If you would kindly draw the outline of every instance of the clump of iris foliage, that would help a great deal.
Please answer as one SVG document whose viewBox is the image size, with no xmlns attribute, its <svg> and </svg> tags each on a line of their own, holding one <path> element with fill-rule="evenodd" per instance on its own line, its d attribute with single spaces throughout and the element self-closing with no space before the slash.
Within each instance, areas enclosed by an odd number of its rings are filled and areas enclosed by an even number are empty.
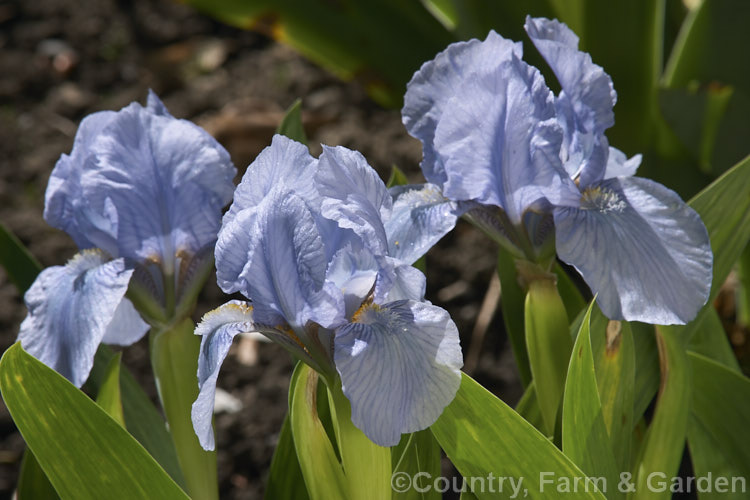
<svg viewBox="0 0 750 500">
<path fill-rule="evenodd" d="M 403 100 L 403 124 L 422 143 L 424 184 L 386 186 L 359 152 L 325 145 L 319 159 L 309 155 L 297 107 L 291 110 L 278 134 L 248 168 L 238 187 L 231 183 L 236 171 L 223 147 L 196 125 L 173 117 L 153 92 L 146 104 L 92 114 L 81 122 L 71 154 L 63 154 L 52 172 L 45 198 L 45 220 L 71 236 L 81 251 L 66 264 L 38 271 L 33 260 L 4 229 L 3 263 L 24 293 L 28 314 L 0 365 L 2 395 L 29 447 L 19 485 L 21 495 L 72 498 L 216 498 L 218 494 L 212 418 L 219 371 L 236 334 L 255 333 L 281 345 L 299 362 L 291 378 L 288 412 L 267 481 L 267 498 L 438 498 L 441 449 L 465 478 L 513 477 L 533 499 L 573 493 L 584 498 L 669 497 L 687 440 L 695 476 L 747 480 L 750 461 L 746 445 L 750 382 L 740 372 L 710 301 L 750 238 L 749 161 L 743 161 L 686 203 L 674 190 L 636 174 L 643 156 L 626 157 L 605 135 L 614 124 L 617 94 L 611 77 L 581 49 L 575 32 L 557 20 L 526 16 L 524 31 L 557 80 L 548 83 L 537 68 L 524 61 L 523 45 L 490 30 L 485 39 L 451 43 L 410 77 Z M 444 308 L 425 300 L 426 276 L 414 265 L 462 216 L 499 243 L 503 314 L 526 392 L 514 410 L 462 373 L 463 357 L 456 326 Z M 147 334 L 164 420 L 105 344 L 128 346 Z M 196 298 L 214 265 L 220 289 L 246 297 L 217 306 L 196 325 L 191 320 Z M 476 498 L 494 498 L 498 485 L 470 482 Z M 591 290 L 583 295 L 559 262 L 567 263 Z M 404 490 L 399 474 L 422 478 Z M 564 486 L 591 478 L 585 491 Z M 672 485 L 662 491 L 654 476 Z M 85 385 L 96 402 L 77 389 Z"/>
</svg>

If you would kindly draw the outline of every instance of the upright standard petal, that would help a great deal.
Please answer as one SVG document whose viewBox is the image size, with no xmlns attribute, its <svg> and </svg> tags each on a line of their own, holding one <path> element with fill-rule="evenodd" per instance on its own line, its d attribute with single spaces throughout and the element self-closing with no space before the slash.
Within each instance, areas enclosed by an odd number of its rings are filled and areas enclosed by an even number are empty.
<svg viewBox="0 0 750 500">
<path fill-rule="evenodd" d="M 554 211 L 557 250 L 560 258 L 577 268 L 594 293 L 603 312 L 610 318 L 640 321 L 657 324 L 683 324 L 693 319 L 708 298 L 712 276 L 712 256 L 708 234 L 697 213 L 685 204 L 676 193 L 650 180 L 639 178 L 609 179 L 584 190 L 579 207 L 558 208 Z"/>
<path fill-rule="evenodd" d="M 235 170 L 225 149 L 203 130 L 190 122 L 173 118 L 155 95 L 151 94 L 146 109 L 135 102 L 121 111 L 84 121 L 71 156 L 61 158 L 53 173 L 47 196 L 50 207 L 46 212 L 50 223 L 69 232 L 81 247 L 100 247 L 113 256 L 158 263 L 168 273 L 174 272 L 175 259 L 193 255 L 214 242 L 219 228 L 222 208 L 231 200 Z"/>
<path fill-rule="evenodd" d="M 322 198 L 322 215 L 337 222 L 340 227 L 350 229 L 362 238 L 370 249 L 378 255 L 384 255 L 387 251 L 388 244 L 383 222 L 390 216 L 392 201 L 387 188 L 376 172 L 359 152 L 342 147 L 330 147 L 324 146 L 315 177 L 315 185 Z"/>
<path fill-rule="evenodd" d="M 311 156 L 307 147 L 300 143 L 278 134 L 273 137 L 271 145 L 263 149 L 247 169 L 240 183 L 234 192 L 232 204 L 223 219 L 223 224 L 229 224 L 239 212 L 258 205 L 275 190 L 293 191 L 304 199 L 310 204 L 318 206 L 314 200 L 317 196 L 313 181 L 317 167 L 317 160 Z"/>
<path fill-rule="evenodd" d="M 459 95 L 449 101 L 436 128 L 434 142 L 436 152 L 443 160 L 447 178 L 443 190 L 444 196 L 455 201 L 476 201 L 485 205 L 494 205 L 504 209 L 513 223 L 519 224 L 524 211 L 543 198 L 554 204 L 577 190 L 562 166 L 559 156 L 562 133 L 555 117 L 554 100 L 540 73 L 514 56 L 491 72 L 477 73 L 464 81 Z"/>
<path fill-rule="evenodd" d="M 336 368 L 341 378 L 343 392 L 352 404 L 352 422 L 374 442 L 382 446 L 392 446 L 398 443 L 402 434 L 419 431 L 434 423 L 456 394 L 461 380 L 460 369 L 463 364 L 457 329 L 446 311 L 430 304 L 411 301 L 398 301 L 381 307 L 373 305 L 365 306 L 356 316 L 353 322 L 337 329 L 334 343 L 334 355 Z"/>
<path fill-rule="evenodd" d="M 602 179 L 607 161 L 608 143 L 603 135 L 605 130 L 614 124 L 613 108 L 617 97 L 611 79 L 600 66 L 593 63 L 589 54 L 578 50 L 578 37 L 564 24 L 556 20 L 527 17 L 525 27 L 529 37 L 552 69 L 561 85 L 562 89 L 556 104 L 560 122 L 565 131 L 565 137 L 562 154 L 566 169 L 572 178 L 580 175 L 580 182 L 583 187 Z"/>
<path fill-rule="evenodd" d="M 395 186 L 389 190 L 394 201 L 391 214 L 385 223 L 385 229 L 388 241 L 388 255 L 400 260 L 407 264 L 411 264 L 421 257 L 446 234 L 455 227 L 457 219 L 463 212 L 456 204 L 443 196 L 438 186 L 429 183 L 422 185 Z"/>
<path fill-rule="evenodd" d="M 138 316 L 131 303 L 124 298 L 133 270 L 126 267 L 124 259 L 108 261 L 104 254 L 98 251 L 86 251 L 77 255 L 64 266 L 53 266 L 42 271 L 26 294 L 25 299 L 29 312 L 22 324 L 18 338 L 25 350 L 67 378 L 79 388 L 85 382 L 93 365 L 95 352 L 104 338 L 110 343 L 125 344 L 134 342 L 142 337 L 150 327 Z"/>
<path fill-rule="evenodd" d="M 325 279 L 327 265 L 326 250 L 316 224 L 315 217 L 302 198 L 291 192 L 267 198 L 258 209 L 258 215 L 254 217 L 252 226 L 230 226 L 227 230 L 246 232 L 251 236 L 245 240 L 249 247 L 232 250 L 245 255 L 247 260 L 240 277 L 244 284 L 244 292 L 254 303 L 256 321 L 266 324 L 274 325 L 287 323 L 295 329 L 301 329 L 311 320 L 327 328 L 343 322 L 344 307 L 343 298 L 339 290 Z"/>
<path fill-rule="evenodd" d="M 85 163 L 90 160 L 88 153 L 91 146 L 105 127 L 116 118 L 117 113 L 112 111 L 103 111 L 89 115 L 83 119 L 76 133 L 73 147 L 70 155 L 62 154 L 51 174 L 45 194 L 44 219 L 52 226 L 67 232 L 73 239 L 79 248 L 90 248 L 98 246 L 92 241 L 93 236 L 87 233 L 83 227 L 79 227 L 78 216 L 77 212 L 83 211 L 95 217 L 95 213 L 87 209 L 85 202 L 82 198 L 80 179 Z"/>
<path fill-rule="evenodd" d="M 432 60 L 427 62 L 416 72 L 407 86 L 402 114 L 404 124 L 411 135 L 422 141 L 424 157 L 421 166 L 427 181 L 442 187 L 447 179 L 442 157 L 436 152 L 434 142 L 436 126 L 443 116 L 447 102 L 459 93 L 464 80 L 477 70 L 487 72 L 510 59 L 512 54 L 520 58 L 522 54 L 521 44 L 504 39 L 492 30 L 484 41 L 474 40 L 452 44 Z"/>
</svg>

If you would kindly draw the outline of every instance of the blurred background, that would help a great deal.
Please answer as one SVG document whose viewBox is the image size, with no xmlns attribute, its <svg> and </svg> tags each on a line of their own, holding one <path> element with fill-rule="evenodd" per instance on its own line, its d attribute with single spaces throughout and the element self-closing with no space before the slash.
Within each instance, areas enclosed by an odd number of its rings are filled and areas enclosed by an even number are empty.
<svg viewBox="0 0 750 500">
<path fill-rule="evenodd" d="M 525 14 L 559 17 L 581 36 L 581 45 L 612 77 L 619 97 L 615 126 L 608 134 L 611 144 L 630 154 L 644 153 L 640 175 L 654 178 L 688 198 L 750 152 L 750 70 L 746 53 L 750 43 L 750 3 L 743 0 L 640 0 L 601 2 L 582 0 L 535 0 L 498 2 L 486 0 L 187 0 L 186 5 L 166 0 L 21 0 L 0 2 L 0 219 L 44 266 L 61 265 L 77 251 L 69 236 L 48 226 L 42 218 L 45 191 L 50 172 L 61 154 L 70 152 L 79 121 L 93 111 L 122 108 L 134 100 L 144 103 L 149 87 L 159 95 L 174 116 L 193 120 L 214 135 L 229 151 L 240 174 L 270 140 L 286 109 L 299 97 L 312 153 L 318 155 L 321 143 L 358 149 L 386 180 L 395 164 L 414 182 L 423 181 L 419 168 L 421 143 L 405 134 L 399 110 L 406 83 L 419 66 L 456 39 L 484 38 L 491 27 L 507 38 L 524 41 L 526 61 L 541 68 L 554 91 L 557 83 L 524 36 L 523 25 Z M 500 290 L 494 275 L 496 249 L 493 243 L 463 221 L 427 255 L 428 299 L 448 309 L 460 329 L 468 372 L 512 406 L 520 396 L 521 388 L 497 307 Z M 259 498 L 284 414 L 292 362 L 276 345 L 236 341 L 218 383 L 232 397 L 216 418 L 221 498 Z M 740 361 L 748 367 L 747 316 L 740 285 L 750 274 L 741 269 L 731 276 L 716 304 Z M 12 495 L 24 444 L 4 406 L 0 402 L 0 498 Z M 26 312 L 21 295 L 0 269 L 0 352 L 12 344 Z M 145 343 L 126 349 L 124 362 L 155 397 Z M 201 297 L 196 317 L 226 301 L 212 278 Z"/>
</svg>

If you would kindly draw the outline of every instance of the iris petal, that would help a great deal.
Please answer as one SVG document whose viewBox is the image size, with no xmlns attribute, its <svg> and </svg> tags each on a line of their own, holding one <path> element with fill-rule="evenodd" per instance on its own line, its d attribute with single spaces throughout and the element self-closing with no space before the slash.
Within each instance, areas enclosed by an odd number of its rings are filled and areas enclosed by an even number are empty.
<svg viewBox="0 0 750 500">
<path fill-rule="evenodd" d="M 514 57 L 491 72 L 475 74 L 464 82 L 460 95 L 449 101 L 435 131 L 434 147 L 443 160 L 447 177 L 443 192 L 446 197 L 458 201 L 474 201 L 503 208 L 512 222 L 520 223 L 523 212 L 539 199 L 546 198 L 554 204 L 577 190 L 563 168 L 559 154 L 563 134 L 556 120 L 552 95 L 539 72 L 519 59 Z"/>
<path fill-rule="evenodd" d="M 312 201 L 318 196 L 311 181 L 317 168 L 317 161 L 311 156 L 307 147 L 300 143 L 281 135 L 275 135 L 270 146 L 265 148 L 256 158 L 248 168 L 234 194 L 232 205 L 225 215 L 223 221 L 225 225 L 231 222 L 241 211 L 257 206 L 274 190 L 294 191 L 311 205 L 318 205 Z"/>
<path fill-rule="evenodd" d="M 217 380 L 220 368 L 228 352 L 234 338 L 237 334 L 257 331 L 253 321 L 252 308 L 249 304 L 239 301 L 231 301 L 219 308 L 206 314 L 196 328 L 195 334 L 202 336 L 198 365 L 198 375 L 199 394 L 193 405 L 191 414 L 194 428 L 202 447 L 207 450 L 213 450 L 215 446 L 212 422 Z"/>
<path fill-rule="evenodd" d="M 561 85 L 562 90 L 556 103 L 556 107 L 561 124 L 565 131 L 565 140 L 563 146 L 563 159 L 568 172 L 573 178 L 580 174 L 580 183 L 584 187 L 603 178 L 608 151 L 608 143 L 602 133 L 614 124 L 613 107 L 616 101 L 616 97 L 611 78 L 604 72 L 603 68 L 593 63 L 589 54 L 578 50 L 578 37 L 564 24 L 556 20 L 527 17 L 525 27 L 529 37 L 552 69 Z"/>
<path fill-rule="evenodd" d="M 382 221 L 388 219 L 391 210 L 392 200 L 385 185 L 376 172 L 359 152 L 340 147 L 330 147 L 324 146 L 315 177 L 315 184 L 323 198 L 321 214 L 325 217 L 336 221 L 340 227 L 352 230 L 364 240 L 366 245 L 378 256 L 387 253 L 387 236 Z"/>
<path fill-rule="evenodd" d="M 436 243 L 455 226 L 457 218 L 463 212 L 457 208 L 456 204 L 443 196 L 438 187 L 432 184 L 397 186 L 390 189 L 390 193 L 393 198 L 393 207 L 390 217 L 385 223 L 385 229 L 388 240 L 389 255 L 406 263 L 411 264 L 421 257 Z"/>
<path fill-rule="evenodd" d="M 124 259 L 109 260 L 103 253 L 96 251 L 87 251 L 77 255 L 64 266 L 53 266 L 42 271 L 26 294 L 25 299 L 29 313 L 22 324 L 18 338 L 25 350 L 67 378 L 79 388 L 85 382 L 93 365 L 95 352 L 102 341 L 124 345 L 134 342 L 142 337 L 149 327 L 136 313 L 131 303 L 124 298 L 133 270 L 126 267 Z"/>
<path fill-rule="evenodd" d="M 327 266 L 326 249 L 317 228 L 314 216 L 304 201 L 293 192 L 269 197 L 259 206 L 257 215 L 250 226 L 231 226 L 225 229 L 249 234 L 246 249 L 239 249 L 240 254 L 244 250 L 247 260 L 240 277 L 246 285 L 246 294 L 254 303 L 256 320 L 265 324 L 289 323 L 293 328 L 303 328 L 309 320 L 329 328 L 342 321 L 344 310 L 343 297 L 333 284 L 324 280 Z"/>
<path fill-rule="evenodd" d="M 334 343 L 334 353 L 336 368 L 341 378 L 343 391 L 351 403 L 353 423 L 374 442 L 382 446 L 392 446 L 398 443 L 402 434 L 424 429 L 434 422 L 454 397 L 460 385 L 462 358 L 457 329 L 446 311 L 430 304 L 408 301 L 399 301 L 381 307 L 371 306 L 360 311 L 354 322 L 338 328 Z"/>
<path fill-rule="evenodd" d="M 522 54 L 521 44 L 506 40 L 493 31 L 484 42 L 474 40 L 452 44 L 432 60 L 424 63 L 408 84 L 402 111 L 403 122 L 410 134 L 422 141 L 424 158 L 421 164 L 426 180 L 441 187 L 448 180 L 441 155 L 437 153 L 434 142 L 437 125 L 444 115 L 447 103 L 455 96 L 460 94 L 460 89 L 465 79 L 479 68 L 488 71 L 509 60 L 513 54 L 520 58 Z"/>
<path fill-rule="evenodd" d="M 231 200 L 235 170 L 225 149 L 203 130 L 190 122 L 173 118 L 153 93 L 146 108 L 134 103 L 117 113 L 97 114 L 83 122 L 70 157 L 63 156 L 53 172 L 47 195 L 49 206 L 46 212 L 47 220 L 53 225 L 69 232 L 81 247 L 99 247 L 114 256 L 161 263 L 167 272 L 172 272 L 176 253 L 186 253 L 192 255 L 214 242 L 220 225 L 221 208 Z"/>
<path fill-rule="evenodd" d="M 594 293 L 603 312 L 610 318 L 640 321 L 657 324 L 683 324 L 691 320 L 707 300 L 712 278 L 712 255 L 707 232 L 698 215 L 672 191 L 650 180 L 632 177 L 606 180 L 584 191 L 580 208 L 559 208 L 554 211 L 557 250 L 560 258 L 577 268 Z"/>
<path fill-rule="evenodd" d="M 609 149 L 608 161 L 604 175 L 604 179 L 608 179 L 616 177 L 629 177 L 634 176 L 640 164 L 643 156 L 639 154 L 629 158 L 621 151 L 611 146 Z"/>
</svg>

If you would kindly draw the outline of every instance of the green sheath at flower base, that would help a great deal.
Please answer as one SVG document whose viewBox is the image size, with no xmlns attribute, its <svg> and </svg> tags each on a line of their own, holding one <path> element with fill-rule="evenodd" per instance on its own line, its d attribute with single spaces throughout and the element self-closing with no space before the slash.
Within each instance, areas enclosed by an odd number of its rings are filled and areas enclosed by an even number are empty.
<svg viewBox="0 0 750 500">
<path fill-rule="evenodd" d="M 529 282 L 525 305 L 525 329 L 527 346 L 532 375 L 544 424 L 544 432 L 549 436 L 553 435 L 559 406 L 562 399 L 567 369 L 572 347 L 572 340 L 569 333 L 567 315 L 561 298 L 557 290 L 554 275 L 547 277 L 539 277 Z"/>
</svg>

